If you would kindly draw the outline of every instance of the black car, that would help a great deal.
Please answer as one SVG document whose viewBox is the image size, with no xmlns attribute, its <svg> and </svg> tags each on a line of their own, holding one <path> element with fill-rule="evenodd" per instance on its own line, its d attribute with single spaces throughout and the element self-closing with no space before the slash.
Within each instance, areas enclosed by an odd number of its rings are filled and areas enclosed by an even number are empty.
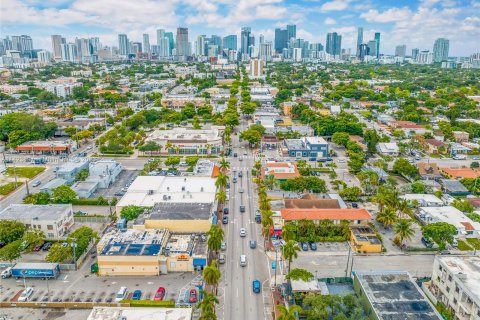
<svg viewBox="0 0 480 320">
<path fill-rule="evenodd" d="M 233 153 L 235 154 L 232 156 L 237 157 L 238 156 L 237 153 Z"/>
<path fill-rule="evenodd" d="M 223 216 L 222 221 L 223 224 L 228 224 L 228 216 Z"/>
<path fill-rule="evenodd" d="M 421 240 L 424 245 L 428 248 L 432 248 L 433 247 L 433 243 L 429 238 L 423 237 L 422 236 Z"/>
<path fill-rule="evenodd" d="M 243 175 L 242 171 L 239 171 L 238 175 L 239 177 L 243 177 Z"/>
<path fill-rule="evenodd" d="M 42 251 L 49 251 L 49 250 L 53 244 L 52 242 L 47 242 L 42 246 L 41 250 L 42 248 Z"/>
<path fill-rule="evenodd" d="M 300 245 L 303 251 L 308 251 L 308 244 L 304 242 L 301 242 Z"/>
<path fill-rule="evenodd" d="M 317 246 L 315 242 L 309 242 L 310 249 L 313 251 L 316 251 L 317 250 Z"/>
</svg>

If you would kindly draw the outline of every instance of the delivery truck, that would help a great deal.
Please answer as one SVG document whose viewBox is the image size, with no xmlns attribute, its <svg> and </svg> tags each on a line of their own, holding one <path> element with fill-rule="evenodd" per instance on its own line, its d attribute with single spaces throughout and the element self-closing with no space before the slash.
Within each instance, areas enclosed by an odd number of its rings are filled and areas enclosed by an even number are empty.
<svg viewBox="0 0 480 320">
<path fill-rule="evenodd" d="M 1 274 L 2 278 L 7 278 L 11 276 L 17 278 L 17 279 L 22 278 L 57 278 L 58 274 L 60 273 L 59 264 L 55 263 L 16 263 L 13 267 L 5 269 Z"/>
</svg>

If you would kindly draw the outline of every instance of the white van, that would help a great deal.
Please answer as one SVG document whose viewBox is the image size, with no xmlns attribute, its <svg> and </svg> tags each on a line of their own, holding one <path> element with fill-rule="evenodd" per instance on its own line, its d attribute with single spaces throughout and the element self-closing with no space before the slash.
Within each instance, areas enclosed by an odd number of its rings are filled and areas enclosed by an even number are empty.
<svg viewBox="0 0 480 320">
<path fill-rule="evenodd" d="M 127 292 L 127 287 L 121 287 L 119 291 L 117 292 L 115 300 L 117 302 L 119 302 L 125 299 L 127 295 L 128 291 Z"/>
<path fill-rule="evenodd" d="M 18 299 L 18 301 L 24 302 L 28 300 L 33 293 L 33 288 L 31 287 L 27 287 L 22 293 Z"/>
<path fill-rule="evenodd" d="M 240 266 L 244 267 L 247 266 L 247 260 L 246 255 L 240 255 Z"/>
<path fill-rule="evenodd" d="M 4 278 L 9 278 L 11 275 L 11 271 L 12 267 L 7 267 L 6 269 L 1 272 L 1 278 L 6 279 Z"/>
</svg>

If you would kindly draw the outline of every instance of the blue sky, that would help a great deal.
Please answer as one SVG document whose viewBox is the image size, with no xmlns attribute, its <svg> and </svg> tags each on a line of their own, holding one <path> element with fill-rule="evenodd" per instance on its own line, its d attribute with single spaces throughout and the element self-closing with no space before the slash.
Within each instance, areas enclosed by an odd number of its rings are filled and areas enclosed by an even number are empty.
<svg viewBox="0 0 480 320">
<path fill-rule="evenodd" d="M 408 53 L 413 48 L 424 50 L 432 50 L 434 40 L 439 37 L 450 38 L 450 55 L 468 55 L 475 52 L 480 52 L 480 0 L 410 0 L 406 1 L 378 0 L 170 0 L 0 0 L 0 32 L 2 37 L 7 35 L 28 34 L 32 36 L 36 48 L 51 49 L 50 34 L 61 34 L 71 41 L 77 36 L 82 37 L 99 36 L 102 43 L 106 45 L 117 45 L 117 33 L 126 33 L 133 41 L 141 41 L 143 32 L 150 34 L 150 43 L 155 45 L 155 30 L 160 27 L 173 32 L 177 26 L 185 26 L 189 28 L 189 37 L 192 44 L 198 34 L 217 35 L 239 34 L 241 26 L 250 26 L 255 36 L 263 34 L 267 40 L 274 40 L 274 29 L 292 23 L 297 25 L 297 37 L 314 42 L 325 43 L 326 32 L 336 31 L 343 36 L 342 48 L 354 48 L 356 40 L 356 28 L 361 25 L 364 29 L 364 41 L 372 40 L 374 32 L 382 32 L 381 53 L 394 53 L 395 45 L 406 44 Z"/>
</svg>

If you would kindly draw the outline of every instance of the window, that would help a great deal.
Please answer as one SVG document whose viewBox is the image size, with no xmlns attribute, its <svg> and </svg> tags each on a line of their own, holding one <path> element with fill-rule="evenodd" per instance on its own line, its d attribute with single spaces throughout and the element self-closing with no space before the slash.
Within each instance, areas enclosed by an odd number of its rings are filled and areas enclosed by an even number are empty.
<svg viewBox="0 0 480 320">
<path fill-rule="evenodd" d="M 459 293 L 459 288 L 456 284 L 455 288 L 455 292 L 458 293 Z"/>
<path fill-rule="evenodd" d="M 452 281 L 452 277 L 450 274 L 448 277 L 448 281 L 452 282 L 450 281 Z"/>
<path fill-rule="evenodd" d="M 457 304 L 457 300 L 455 297 L 453 300 L 453 304 L 456 305 Z"/>
<path fill-rule="evenodd" d="M 31 228 L 31 225 L 30 224 L 26 224 L 25 226 L 27 229 Z"/>
<path fill-rule="evenodd" d="M 47 225 L 47 230 L 53 230 L 53 225 Z"/>
<path fill-rule="evenodd" d="M 441 265 L 439 265 L 439 270 L 442 271 L 443 269 Z"/>
<path fill-rule="evenodd" d="M 450 292 L 450 287 L 447 286 L 446 289 L 447 292 Z"/>
<path fill-rule="evenodd" d="M 54 238 L 54 234 L 53 233 L 49 233 L 47 234 L 48 238 Z"/>
</svg>

